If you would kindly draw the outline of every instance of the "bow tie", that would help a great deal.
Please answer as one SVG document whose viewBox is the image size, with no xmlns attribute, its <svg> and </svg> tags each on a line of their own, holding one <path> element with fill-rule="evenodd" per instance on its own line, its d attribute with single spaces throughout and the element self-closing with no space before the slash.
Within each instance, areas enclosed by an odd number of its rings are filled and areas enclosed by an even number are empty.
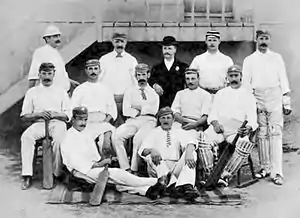
<svg viewBox="0 0 300 218">
<path fill-rule="evenodd" d="M 122 58 L 123 56 L 122 55 L 118 53 L 116 56 L 116 58 Z"/>
</svg>

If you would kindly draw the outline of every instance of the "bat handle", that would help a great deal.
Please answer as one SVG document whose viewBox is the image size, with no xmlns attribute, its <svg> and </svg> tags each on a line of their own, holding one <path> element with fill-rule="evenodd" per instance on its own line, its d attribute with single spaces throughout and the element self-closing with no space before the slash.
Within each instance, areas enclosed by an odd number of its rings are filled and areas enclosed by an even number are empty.
<svg viewBox="0 0 300 218">
<path fill-rule="evenodd" d="M 232 142 L 233 145 L 235 145 L 238 140 L 238 139 L 240 136 L 238 132 Z M 242 128 L 246 127 L 246 126 L 248 122 L 246 119 L 242 124 L 240 128 Z"/>
</svg>

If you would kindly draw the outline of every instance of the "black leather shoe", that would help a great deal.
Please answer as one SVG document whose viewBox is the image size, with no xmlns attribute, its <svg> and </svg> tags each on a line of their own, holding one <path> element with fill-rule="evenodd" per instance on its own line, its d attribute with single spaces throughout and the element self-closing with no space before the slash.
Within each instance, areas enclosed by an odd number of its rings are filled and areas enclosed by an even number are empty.
<svg viewBox="0 0 300 218">
<path fill-rule="evenodd" d="M 162 184 L 159 180 L 158 178 L 158 182 L 154 185 L 149 187 L 149 189 L 147 191 L 145 196 L 151 199 L 151 200 L 155 200 L 159 197 L 163 195 L 164 195 L 166 189 L 166 185 Z"/>
<path fill-rule="evenodd" d="M 26 190 L 30 188 L 31 184 L 32 177 L 30 176 L 23 176 L 23 178 L 21 188 L 22 190 Z"/>
<path fill-rule="evenodd" d="M 200 196 L 200 194 L 198 192 L 192 185 L 188 184 L 183 186 L 184 190 L 184 194 L 183 198 L 187 199 L 188 200 L 193 200 Z"/>
</svg>

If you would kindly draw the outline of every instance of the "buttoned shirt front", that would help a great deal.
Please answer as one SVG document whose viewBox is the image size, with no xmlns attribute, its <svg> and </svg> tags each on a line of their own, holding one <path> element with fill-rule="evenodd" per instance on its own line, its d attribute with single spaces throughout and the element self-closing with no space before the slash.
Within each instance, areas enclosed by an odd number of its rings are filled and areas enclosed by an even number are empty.
<svg viewBox="0 0 300 218">
<path fill-rule="evenodd" d="M 64 139 L 61 144 L 61 153 L 63 162 L 67 167 L 70 172 L 74 169 L 86 175 L 92 167 L 95 161 L 96 162 L 102 158 L 99 154 L 95 143 L 91 137 L 83 132 L 79 132 L 79 131 L 72 127 L 67 131 Z"/>
<path fill-rule="evenodd" d="M 200 87 L 207 88 L 221 88 L 225 87 L 226 81 L 226 77 L 228 68 L 233 65 L 233 61 L 230 57 L 225 55 L 219 51 L 213 54 L 208 52 L 204 53 L 195 57 L 192 62 L 190 66 L 190 68 L 194 68 L 199 70 L 200 79 L 199 82 Z"/>
<path fill-rule="evenodd" d="M 258 49 L 256 52 L 245 58 L 243 65 L 243 81 L 245 85 L 249 85 L 253 89 L 264 89 L 277 87 L 281 87 L 282 94 L 286 93 L 290 91 L 288 79 L 286 74 L 286 70 L 284 62 L 282 56 L 279 54 L 270 50 L 265 53 L 261 53 Z"/>
<path fill-rule="evenodd" d="M 187 88 L 178 92 L 177 93 L 173 102 L 172 107 L 171 107 L 174 113 L 180 113 L 181 115 L 182 116 L 189 117 L 197 119 L 201 118 L 201 116 L 205 114 L 208 115 L 210 111 L 211 103 L 211 95 L 206 91 L 199 87 L 193 90 Z"/>
<path fill-rule="evenodd" d="M 121 55 L 121 57 L 117 57 L 116 51 L 113 51 L 101 57 L 100 60 L 101 73 L 99 77 L 99 81 L 105 85 L 111 90 L 112 94 L 119 95 L 124 94 L 125 90 L 130 87 L 137 84 L 135 76 L 135 66 L 138 64 L 136 58 L 124 51 Z"/>
<path fill-rule="evenodd" d="M 145 148 L 146 149 L 154 149 L 158 151 L 161 156 L 163 160 L 178 161 L 180 158 L 181 153 L 182 153 L 189 143 L 190 144 L 197 145 L 197 140 L 196 140 L 192 138 L 185 132 L 181 129 L 172 128 L 170 131 L 170 144 L 168 145 L 167 135 L 167 131 L 163 130 L 160 126 L 150 132 L 149 134 L 142 143 L 142 144 L 139 150 L 139 154 L 141 155 Z"/>
<path fill-rule="evenodd" d="M 112 116 L 115 120 L 117 116 L 117 108 L 112 94 L 108 88 L 102 84 L 98 83 L 99 82 L 93 83 L 88 81 L 84 83 L 78 86 L 74 91 L 72 97 L 72 107 L 83 106 L 87 107 L 89 112 L 100 112 L 104 114 L 108 114 Z"/>
<path fill-rule="evenodd" d="M 70 101 L 66 91 L 57 87 L 53 86 L 46 87 L 41 84 L 37 86 L 30 88 L 27 92 L 24 99 L 22 109 L 21 116 L 25 115 L 26 114 L 37 113 L 45 111 L 64 112 L 70 119 L 71 115 L 71 112 Z"/>
<path fill-rule="evenodd" d="M 155 90 L 148 85 L 144 88 L 144 91 L 147 99 L 146 100 L 142 98 L 141 90 L 139 86 L 134 86 L 126 90 L 123 101 L 123 115 L 127 117 L 135 117 L 138 115 L 139 111 L 133 108 L 132 109 L 132 105 L 140 105 L 141 107 L 141 111 L 140 115 L 148 115 L 146 114 L 156 115 L 157 112 L 159 107 L 159 97 Z"/>
<path fill-rule="evenodd" d="M 68 74 L 65 69 L 65 64 L 60 54 L 57 49 L 47 44 L 37 49 L 36 49 L 33 55 L 32 61 L 29 72 L 28 76 L 28 80 L 35 79 L 39 79 L 39 68 L 41 64 L 45 62 L 49 62 L 53 64 L 55 67 L 55 75 L 53 81 L 53 85 L 61 88 L 67 91 L 68 91 L 70 87 L 70 83 Z"/>
<path fill-rule="evenodd" d="M 167 69 L 170 70 L 174 62 L 174 59 L 173 59 L 169 61 L 165 59 L 164 58 L 164 62 Z"/>
<path fill-rule="evenodd" d="M 252 93 L 247 88 L 243 87 L 237 88 L 239 89 L 234 89 L 230 87 L 225 88 L 220 90 L 215 96 L 212 107 L 211 111 L 208 117 L 208 121 L 209 123 L 214 120 L 217 120 L 224 128 L 224 134 L 229 135 L 237 132 L 238 129 L 245 120 L 247 120 L 249 125 L 255 130 L 258 126 L 257 121 L 256 105 L 256 101 Z"/>
</svg>

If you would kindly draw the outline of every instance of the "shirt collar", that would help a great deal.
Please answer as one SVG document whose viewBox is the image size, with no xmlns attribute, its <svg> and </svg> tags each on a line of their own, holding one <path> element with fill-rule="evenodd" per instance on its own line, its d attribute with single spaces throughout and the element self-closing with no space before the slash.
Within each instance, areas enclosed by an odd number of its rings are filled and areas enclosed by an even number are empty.
<svg viewBox="0 0 300 218">
<path fill-rule="evenodd" d="M 113 52 L 113 57 L 117 57 L 118 53 L 114 50 L 113 50 L 112 54 Z M 127 54 L 126 53 L 124 50 L 120 55 L 123 57 Z"/>
<path fill-rule="evenodd" d="M 169 64 L 173 65 L 174 61 L 175 63 L 175 58 L 173 58 L 173 59 L 169 61 L 165 59 L 164 60 L 165 65 L 166 63 Z"/>
<path fill-rule="evenodd" d="M 219 48 L 215 53 L 211 53 L 208 51 L 206 51 L 207 55 L 214 56 L 215 55 L 219 55 L 220 53 Z"/>
<path fill-rule="evenodd" d="M 264 53 L 260 52 L 257 48 L 256 53 L 259 55 L 269 55 L 271 52 L 269 48 L 268 47 L 266 53 Z"/>
</svg>

